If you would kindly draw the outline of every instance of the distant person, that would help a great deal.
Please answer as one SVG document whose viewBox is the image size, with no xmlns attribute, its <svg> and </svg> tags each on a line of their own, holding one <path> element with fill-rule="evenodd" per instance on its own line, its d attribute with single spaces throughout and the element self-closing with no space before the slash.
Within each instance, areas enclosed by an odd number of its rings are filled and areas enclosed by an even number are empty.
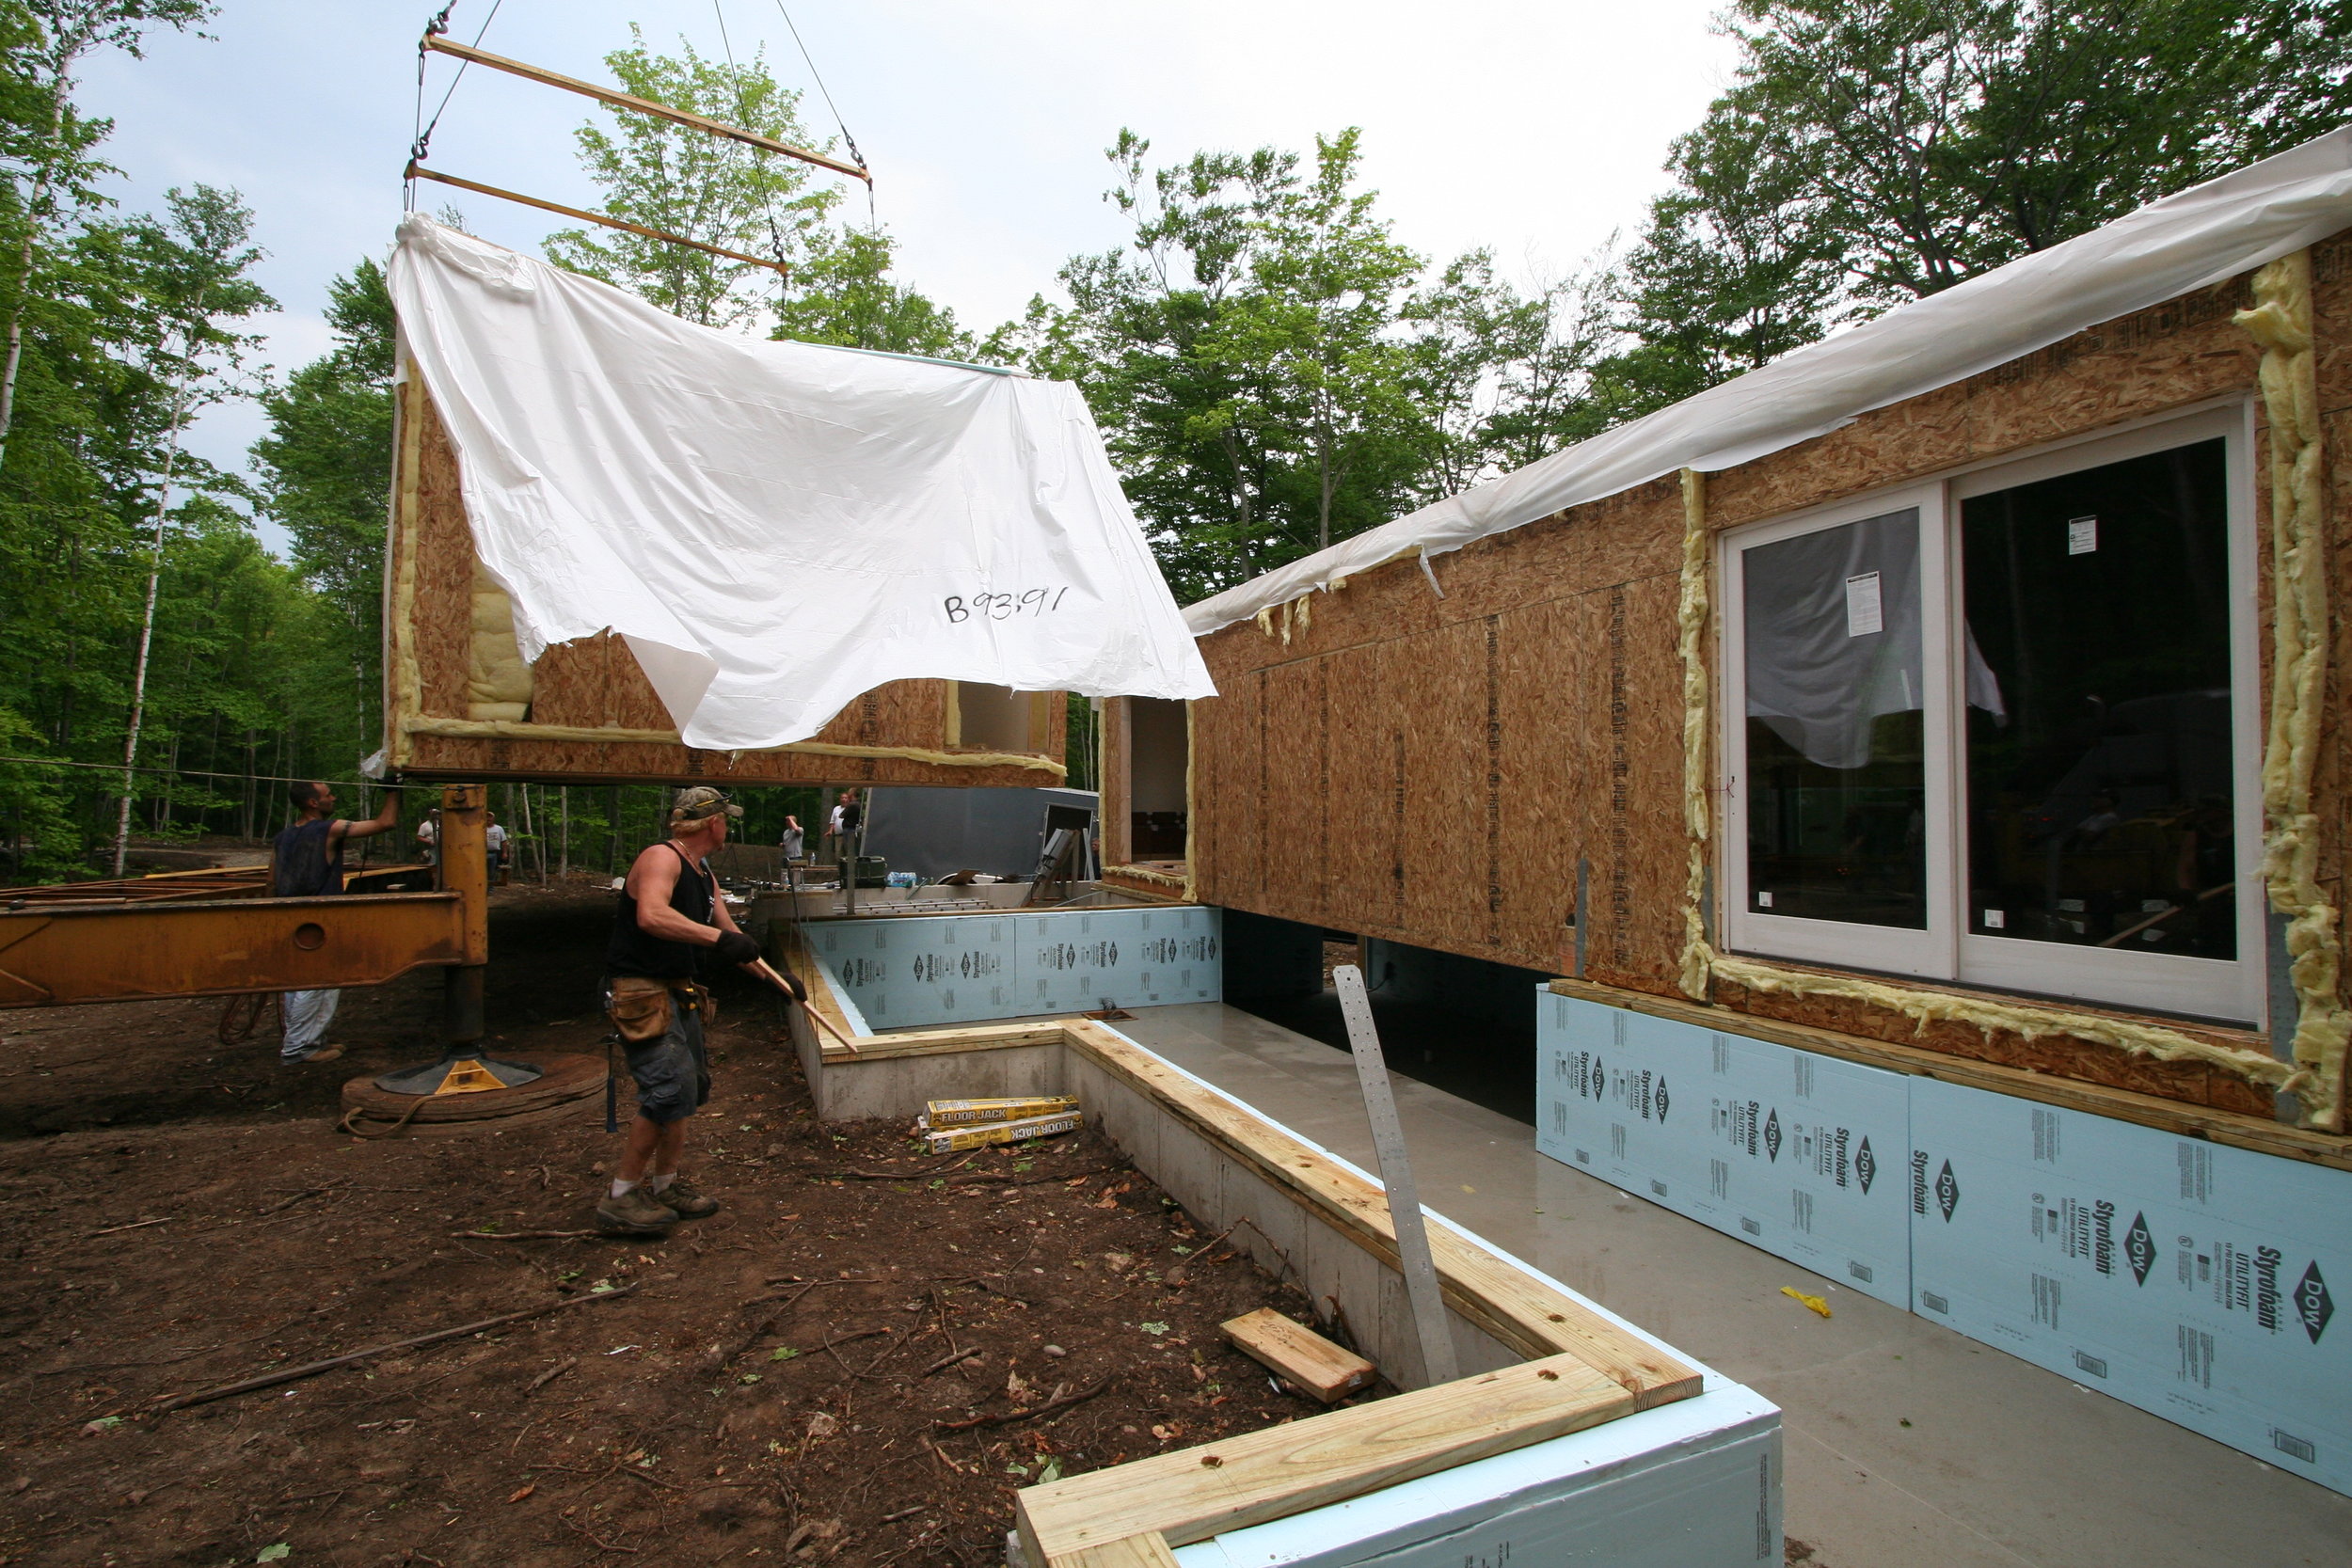
<svg viewBox="0 0 2352 1568">
<path fill-rule="evenodd" d="M 758 944 L 737 927 L 707 861 L 726 841 L 728 821 L 742 812 L 713 787 L 694 786 L 678 792 L 669 816 L 670 837 L 636 856 L 623 885 L 604 958 L 611 1010 L 637 1091 L 637 1109 L 610 1194 L 596 1211 L 606 1227 L 631 1234 L 661 1234 L 680 1220 L 707 1216 L 720 1206 L 679 1176 L 686 1120 L 709 1100 L 711 1085 L 703 1030 L 716 1008 L 699 977 L 716 963 L 732 963 L 767 981 Z M 798 1001 L 806 995 L 796 980 L 778 975 L 782 988 Z"/>
<path fill-rule="evenodd" d="M 785 829 L 780 842 L 784 860 L 787 863 L 797 863 L 804 857 L 804 832 L 796 816 L 787 815 Z"/>
<path fill-rule="evenodd" d="M 488 869 L 491 882 L 495 885 L 503 885 L 506 879 L 504 874 L 507 835 L 502 826 L 498 823 L 494 813 L 485 813 L 485 839 Z"/>
<path fill-rule="evenodd" d="M 365 821 L 340 820 L 330 816 L 338 799 L 326 782 L 310 781 L 291 784 L 288 794 L 298 814 L 295 820 L 273 840 L 272 890 L 275 896 L 298 897 L 336 895 L 343 891 L 343 847 L 347 840 L 375 836 L 397 828 L 402 796 L 398 785 L 387 785 L 384 802 L 375 818 Z M 322 1043 L 338 1009 L 340 991 L 336 990 L 290 990 L 281 994 L 282 1038 L 280 1063 L 327 1063 L 343 1056 L 343 1047 Z"/>
<path fill-rule="evenodd" d="M 846 868 L 855 852 L 855 841 L 862 820 L 862 812 L 855 788 L 842 791 L 830 815 L 827 834 L 834 859 L 845 866 L 844 877 L 848 874 Z"/>
<path fill-rule="evenodd" d="M 428 813 L 420 822 L 413 835 L 422 861 L 428 865 L 437 865 L 438 862 L 437 831 L 439 812 L 437 808 Z"/>
</svg>

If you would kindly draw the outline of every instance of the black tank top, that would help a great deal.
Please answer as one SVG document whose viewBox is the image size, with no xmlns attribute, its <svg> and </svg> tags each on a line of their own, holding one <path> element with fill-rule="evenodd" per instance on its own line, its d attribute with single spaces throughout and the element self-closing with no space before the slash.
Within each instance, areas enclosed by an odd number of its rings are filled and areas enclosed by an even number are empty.
<svg viewBox="0 0 2352 1568">
<path fill-rule="evenodd" d="M 697 974 L 706 947 L 660 938 L 644 930 L 638 923 L 636 899 L 624 889 L 618 901 L 604 964 L 609 974 L 672 979 L 691 979 Z M 673 844 L 664 844 L 682 863 L 669 903 L 670 908 L 699 925 L 713 926 L 714 878 Z"/>
<path fill-rule="evenodd" d="M 332 819 L 317 818 L 291 825 L 274 837 L 274 894 L 278 896 L 311 896 L 342 893 L 343 871 L 342 843 L 331 840 Z"/>
</svg>

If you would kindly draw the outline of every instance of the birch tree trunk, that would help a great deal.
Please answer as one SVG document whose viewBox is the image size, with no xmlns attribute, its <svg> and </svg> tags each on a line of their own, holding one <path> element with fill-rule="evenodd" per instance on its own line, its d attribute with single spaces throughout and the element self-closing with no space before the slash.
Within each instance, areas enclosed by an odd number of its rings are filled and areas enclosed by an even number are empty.
<svg viewBox="0 0 2352 1568">
<path fill-rule="evenodd" d="M 125 740 L 120 794 L 112 863 L 115 878 L 124 876 L 135 782 L 135 761 L 144 714 L 145 699 L 160 580 L 169 498 L 183 431 L 192 402 L 189 380 L 183 377 L 176 398 L 155 511 L 151 541 L 151 557 L 135 669 L 132 710 Z"/>
</svg>

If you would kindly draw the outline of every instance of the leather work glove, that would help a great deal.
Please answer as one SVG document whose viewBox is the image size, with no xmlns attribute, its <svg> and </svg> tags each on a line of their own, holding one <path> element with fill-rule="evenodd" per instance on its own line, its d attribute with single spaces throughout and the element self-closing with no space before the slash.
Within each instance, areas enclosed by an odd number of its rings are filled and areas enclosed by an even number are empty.
<svg viewBox="0 0 2352 1568">
<path fill-rule="evenodd" d="M 715 955 L 723 962 L 743 966 L 761 959 L 762 951 L 758 943 L 752 938 L 740 932 L 728 931 L 721 933 L 714 946 Z"/>
<path fill-rule="evenodd" d="M 808 994 L 805 986 L 787 971 L 773 970 L 774 976 L 786 992 L 797 1003 L 805 1002 Z"/>
</svg>

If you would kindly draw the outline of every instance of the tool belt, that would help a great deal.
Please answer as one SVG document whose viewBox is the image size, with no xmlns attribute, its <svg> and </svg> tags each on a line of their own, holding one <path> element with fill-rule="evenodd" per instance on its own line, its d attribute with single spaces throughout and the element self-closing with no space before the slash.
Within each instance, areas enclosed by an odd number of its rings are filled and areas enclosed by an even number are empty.
<svg viewBox="0 0 2352 1568">
<path fill-rule="evenodd" d="M 707 989 L 691 980 L 631 975 L 612 975 L 607 981 L 607 1009 L 623 1042 L 634 1049 L 660 1043 L 672 1024 L 672 1007 L 681 1006 L 698 1010 L 705 1029 L 714 1026 L 719 1016 L 715 998 Z"/>
</svg>

